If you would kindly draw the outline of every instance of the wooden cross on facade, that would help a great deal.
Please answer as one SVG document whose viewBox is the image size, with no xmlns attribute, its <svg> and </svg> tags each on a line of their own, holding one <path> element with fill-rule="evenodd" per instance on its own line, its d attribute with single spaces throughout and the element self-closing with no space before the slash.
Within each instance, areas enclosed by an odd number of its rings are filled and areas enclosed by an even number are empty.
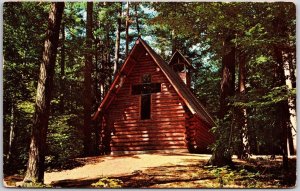
<svg viewBox="0 0 300 191">
<path fill-rule="evenodd" d="M 144 120 L 145 119 L 150 119 L 151 117 L 151 94 L 161 92 L 161 83 L 151 83 L 151 74 L 144 74 L 142 77 L 142 84 L 132 85 L 132 95 L 141 95 L 140 112 L 140 119 Z"/>
</svg>

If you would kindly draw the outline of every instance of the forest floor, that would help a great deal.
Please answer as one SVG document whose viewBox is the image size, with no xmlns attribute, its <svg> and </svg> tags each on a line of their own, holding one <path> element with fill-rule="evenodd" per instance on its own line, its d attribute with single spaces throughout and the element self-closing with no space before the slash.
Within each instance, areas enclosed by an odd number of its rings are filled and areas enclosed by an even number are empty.
<svg viewBox="0 0 300 191">
<path fill-rule="evenodd" d="M 77 166 L 66 170 L 54 170 L 45 173 L 45 184 L 55 187 L 92 187 L 92 184 L 97 187 L 104 187 L 145 188 L 290 188 L 295 186 L 296 178 L 296 158 L 294 157 L 289 159 L 289 170 L 284 171 L 281 167 L 281 157 L 276 156 L 274 160 L 267 156 L 253 156 L 247 160 L 239 160 L 234 158 L 235 166 L 231 168 L 227 167 L 218 168 L 206 165 L 210 155 L 182 153 L 180 154 L 143 154 L 119 156 L 105 156 L 81 158 L 76 159 Z M 15 182 L 22 180 L 22 176 L 16 176 L 5 177 L 5 185 L 11 186 L 15 186 Z"/>
</svg>

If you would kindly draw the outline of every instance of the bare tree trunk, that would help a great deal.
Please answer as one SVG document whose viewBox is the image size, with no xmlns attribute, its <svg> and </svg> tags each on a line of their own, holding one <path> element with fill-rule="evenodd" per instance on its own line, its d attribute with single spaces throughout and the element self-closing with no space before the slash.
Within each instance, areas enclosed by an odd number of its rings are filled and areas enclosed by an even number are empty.
<svg viewBox="0 0 300 191">
<path fill-rule="evenodd" d="M 136 2 L 134 6 L 135 12 L 135 17 L 136 21 L 137 33 L 139 37 L 140 35 L 140 30 L 138 16 L 138 8 L 137 10 L 138 6 L 138 2 Z"/>
<path fill-rule="evenodd" d="M 247 157 L 250 152 L 248 136 L 247 129 L 247 110 L 244 108 L 238 108 L 238 117 L 240 117 L 236 120 L 239 122 L 238 126 L 240 129 L 241 135 L 240 135 L 242 140 L 241 143 L 242 149 L 241 147 L 239 158 L 247 158 Z M 242 100 L 246 93 L 246 53 L 242 52 L 241 51 L 239 58 L 239 73 L 238 84 L 239 84 L 238 88 L 240 99 L 241 97 Z"/>
<path fill-rule="evenodd" d="M 93 111 L 96 111 L 101 101 L 99 97 L 100 95 L 98 94 L 99 90 L 99 84 L 98 86 L 99 80 L 98 78 L 99 74 L 98 57 L 98 51 L 99 51 L 98 47 L 99 39 L 96 39 L 95 44 L 95 49 L 94 53 L 95 59 L 95 69 L 94 86 L 94 98 L 95 102 L 94 106 Z M 100 143 L 99 138 L 99 126 L 98 121 L 95 121 L 94 124 L 95 142 L 95 147 L 94 145 L 95 151 L 95 152 L 98 156 L 99 152 L 99 147 Z"/>
<path fill-rule="evenodd" d="M 10 128 L 9 141 L 8 148 L 8 152 L 6 158 L 7 161 L 10 166 L 11 164 L 11 157 L 13 148 L 13 144 L 15 137 L 15 109 L 14 109 L 15 107 L 13 102 L 12 101 L 11 111 L 11 115 Z"/>
<path fill-rule="evenodd" d="M 86 52 L 85 57 L 84 78 L 84 87 L 83 92 L 84 98 L 83 96 L 84 106 L 84 152 L 85 156 L 89 156 L 92 154 L 92 150 L 91 131 L 92 133 L 91 126 L 91 120 L 92 98 L 92 88 L 91 86 L 92 80 L 91 76 L 92 72 L 92 43 L 93 39 L 92 28 L 93 22 L 92 18 L 93 12 L 93 2 L 87 2 L 87 13 L 86 34 Z"/>
<path fill-rule="evenodd" d="M 129 48 L 129 18 L 130 20 L 129 14 L 130 4 L 129 6 L 129 1 L 127 1 L 127 5 L 126 16 L 126 21 L 125 25 L 126 23 L 125 29 L 126 27 L 126 43 L 125 52 L 126 56 L 125 54 L 126 58 L 128 56 Z"/>
<path fill-rule="evenodd" d="M 290 118 L 289 116 L 291 126 L 289 130 L 288 129 L 288 134 L 290 134 L 288 137 L 289 143 L 288 141 L 289 147 L 289 153 L 287 154 L 295 155 L 296 153 L 296 137 L 297 139 L 296 132 L 296 106 L 293 98 L 289 97 L 288 100 L 289 112 Z M 292 74 L 293 72 L 290 67 L 291 65 L 289 62 L 287 53 L 284 53 L 283 56 L 283 67 L 285 79 L 285 83 L 287 86 L 289 91 L 293 88 L 292 79 Z"/>
<path fill-rule="evenodd" d="M 220 104 L 219 119 L 223 119 L 226 114 L 229 110 L 228 99 L 230 96 L 234 96 L 235 92 L 235 47 L 230 46 L 230 39 L 226 39 L 224 43 L 224 51 L 225 53 L 229 47 L 230 51 L 222 57 L 222 75 L 220 93 Z"/>
<path fill-rule="evenodd" d="M 104 52 L 105 46 L 103 45 L 101 53 L 101 62 L 100 69 L 102 73 L 103 74 L 105 71 L 106 67 L 106 63 L 105 54 Z M 105 80 L 104 75 L 101 75 L 102 77 L 100 79 L 100 87 L 101 101 L 104 97 L 105 93 Z"/>
<path fill-rule="evenodd" d="M 57 2 L 51 4 L 48 22 L 48 26 L 44 48 L 43 56 L 43 60 L 40 67 L 40 72 L 36 96 L 35 110 L 32 129 L 31 140 L 26 175 L 23 182 L 39 182 L 43 183 L 44 179 L 44 165 L 46 146 L 46 136 L 47 134 L 50 105 L 51 96 L 53 85 L 53 80 L 55 63 L 56 57 L 59 38 L 59 33 L 60 27 L 64 6 L 64 2 Z"/>
<path fill-rule="evenodd" d="M 94 53 L 95 59 L 95 69 L 94 86 L 94 93 L 96 102 L 95 106 L 96 105 L 94 109 L 97 109 L 99 102 L 100 104 L 99 97 L 99 93 L 98 95 L 99 89 L 99 78 L 98 78 L 100 74 L 99 63 L 98 57 L 99 57 L 98 53 L 99 49 L 99 43 L 101 43 L 97 40 L 95 43 L 95 49 Z"/>
<path fill-rule="evenodd" d="M 106 56 L 106 62 L 109 73 L 108 76 L 108 84 L 110 85 L 112 82 L 112 74 L 110 73 L 111 65 L 110 50 L 111 52 L 110 43 L 110 25 L 107 25 L 106 28 L 106 50 L 105 54 L 106 52 L 105 58 Z"/>
<path fill-rule="evenodd" d="M 116 34 L 115 51 L 115 57 L 113 71 L 113 76 L 115 76 L 118 70 L 119 53 L 120 51 L 120 39 L 121 25 L 122 9 L 122 2 L 120 2 L 119 5 L 118 13 L 119 11 L 119 13 L 117 21 L 117 26 L 118 24 Z"/>
<path fill-rule="evenodd" d="M 61 54 L 60 71 L 60 111 L 62 115 L 64 112 L 64 105 L 65 105 L 64 101 L 65 83 L 65 30 L 65 26 L 63 21 L 62 20 L 61 32 L 62 36 L 61 40 Z"/>
<path fill-rule="evenodd" d="M 288 155 L 289 149 L 287 146 L 288 136 L 287 138 L 289 126 L 288 124 L 289 118 L 289 112 L 288 101 L 283 100 L 276 104 L 276 124 L 280 131 L 280 135 L 281 141 L 280 147 L 282 152 L 283 162 L 283 167 L 284 169 L 288 169 Z M 274 56 L 277 63 L 277 65 L 275 75 L 275 79 L 279 80 L 278 85 L 279 86 L 284 86 L 286 82 L 284 72 L 284 67 L 283 56 L 281 47 L 277 46 L 274 46 Z"/>
<path fill-rule="evenodd" d="M 235 95 L 235 48 L 231 42 L 231 38 L 227 37 L 224 41 L 223 45 L 222 68 L 222 75 L 220 91 L 220 107 L 219 116 L 220 120 L 226 121 L 224 118 L 229 112 L 230 107 L 228 97 Z M 224 139 L 223 141 L 230 141 L 227 146 L 226 143 L 218 144 L 210 160 L 210 164 L 218 166 L 231 165 L 232 163 L 231 155 L 229 151 L 231 142 L 232 131 L 232 127 L 228 127 L 222 130 L 226 136 L 226 140 Z M 218 133 L 216 139 L 219 139 Z"/>
<path fill-rule="evenodd" d="M 177 39 L 174 28 L 171 33 L 171 37 L 172 49 L 172 55 L 176 52 L 177 46 Z"/>
</svg>

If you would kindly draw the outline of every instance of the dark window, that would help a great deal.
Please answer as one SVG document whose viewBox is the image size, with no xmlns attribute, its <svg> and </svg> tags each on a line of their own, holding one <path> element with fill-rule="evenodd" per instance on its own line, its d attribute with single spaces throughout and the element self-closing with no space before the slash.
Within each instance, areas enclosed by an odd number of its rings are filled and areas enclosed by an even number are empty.
<svg viewBox="0 0 300 191">
<path fill-rule="evenodd" d="M 150 119 L 151 111 L 151 93 L 154 93 L 161 92 L 161 83 L 151 83 L 151 75 L 149 74 L 144 74 L 142 77 L 142 84 L 132 85 L 132 95 L 141 95 L 141 102 L 140 115 L 142 120 L 145 119 Z"/>
<path fill-rule="evenodd" d="M 134 95 L 148 94 L 161 92 L 161 83 L 153 83 L 151 84 L 142 84 L 132 85 L 132 90 L 131 94 Z"/>
<path fill-rule="evenodd" d="M 142 84 L 141 94 L 151 94 L 152 93 L 151 84 L 149 83 L 145 84 Z"/>
<path fill-rule="evenodd" d="M 145 94 L 147 95 L 142 95 L 141 98 L 141 118 L 142 120 L 146 119 L 150 119 L 151 107 L 151 94 Z"/>
</svg>

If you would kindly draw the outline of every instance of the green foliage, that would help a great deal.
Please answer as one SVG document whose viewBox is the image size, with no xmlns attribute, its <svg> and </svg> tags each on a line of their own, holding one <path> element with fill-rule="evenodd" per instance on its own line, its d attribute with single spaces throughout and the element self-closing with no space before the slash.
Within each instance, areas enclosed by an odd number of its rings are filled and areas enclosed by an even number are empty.
<svg viewBox="0 0 300 191">
<path fill-rule="evenodd" d="M 296 96 L 296 88 L 288 89 L 286 85 L 282 86 L 273 88 L 268 91 L 250 90 L 247 94 L 246 100 L 245 97 L 242 98 L 238 96 L 234 97 L 235 101 L 232 105 L 236 107 L 251 108 L 263 108 L 273 106 L 277 103 L 288 100 L 288 98 L 293 98 L 293 100 Z M 256 96 L 260 94 L 259 98 Z"/>
<path fill-rule="evenodd" d="M 258 179 L 261 175 L 259 171 L 255 172 L 252 172 L 247 170 L 243 168 L 233 169 L 228 166 L 220 167 L 211 166 L 207 166 L 206 168 L 209 172 L 211 174 L 216 177 L 220 188 L 226 187 L 230 187 L 234 185 L 241 185 L 246 188 L 261 188 L 263 187 L 263 183 L 259 181 L 257 181 Z"/>
<path fill-rule="evenodd" d="M 30 124 L 32 120 L 34 96 L 35 92 L 38 67 L 42 57 L 43 41 L 46 28 L 49 7 L 49 3 L 41 3 L 37 7 L 35 2 L 5 2 L 3 8 L 3 62 L 3 123 L 4 169 L 4 173 L 9 174 L 17 172 L 18 170 L 22 171 L 25 167 L 27 161 L 30 136 Z M 11 156 L 9 161 L 5 160 L 8 153 L 9 147 L 10 127 L 14 126 L 14 138 L 11 146 Z M 12 116 L 12 110 L 14 114 Z"/>
<path fill-rule="evenodd" d="M 81 133 L 79 129 L 82 124 L 78 123 L 77 120 L 78 116 L 70 114 L 72 115 L 63 115 L 50 118 L 49 127 L 47 141 L 48 148 L 48 152 L 46 158 L 46 165 L 52 168 L 63 168 L 67 166 L 70 160 L 81 155 L 83 148 Z"/>
<path fill-rule="evenodd" d="M 100 180 L 95 183 L 91 184 L 92 187 L 99 188 L 121 188 L 123 184 L 123 182 L 121 180 L 117 179 L 113 179 L 105 177 L 100 179 L 98 179 Z"/>
<path fill-rule="evenodd" d="M 17 106 L 17 108 L 20 112 L 24 112 L 28 114 L 33 114 L 34 112 L 34 103 L 27 101 L 22 101 L 24 102 L 20 102 Z"/>
<path fill-rule="evenodd" d="M 137 36 L 134 5 L 137 4 L 137 14 L 139 19 L 142 37 L 147 40 L 164 59 L 168 60 L 174 47 L 182 52 L 190 59 L 195 70 L 192 71 L 192 91 L 215 119 L 218 125 L 212 129 L 217 139 L 215 144 L 210 147 L 215 152 L 219 152 L 229 158 L 236 152 L 241 141 L 240 137 L 241 129 L 239 118 L 236 114 L 237 110 L 246 109 L 247 117 L 247 132 L 252 153 L 278 153 L 280 130 L 276 121 L 276 105 L 290 99 L 295 100 L 296 94 L 296 88 L 289 89 L 280 81 L 280 77 L 275 75 L 279 67 L 278 59 L 273 55 L 277 47 L 281 47 L 288 55 L 287 61 L 291 70 L 295 72 L 296 24 L 295 7 L 293 3 L 270 3 L 240 2 L 226 3 L 188 2 L 132 3 L 130 11 L 130 47 Z M 3 75 L 3 133 L 5 174 L 24 170 L 28 156 L 31 125 L 34 111 L 34 104 L 38 75 L 39 65 L 42 59 L 43 44 L 47 22 L 49 3 L 25 2 L 5 2 L 3 9 L 3 54 L 4 58 Z M 84 47 L 85 38 L 86 8 L 86 2 L 67 2 L 63 16 L 64 30 L 66 37 L 64 42 L 65 52 L 65 75 L 60 77 L 61 67 L 56 67 L 55 72 L 53 96 L 50 113 L 49 132 L 47 140 L 48 150 L 46 161 L 48 167 L 64 167 L 69 159 L 79 156 L 82 151 L 81 133 L 83 113 L 82 98 L 84 56 L 86 51 Z M 120 2 L 95 2 L 94 10 L 93 73 L 93 89 L 102 84 L 106 92 L 112 79 L 112 70 L 114 54 L 115 34 L 118 16 L 116 9 L 120 7 Z M 246 94 L 238 94 L 238 84 L 236 84 L 236 95 L 229 98 L 230 110 L 224 119 L 218 119 L 218 113 L 220 109 L 219 98 L 222 56 L 227 52 L 223 48 L 223 41 L 229 35 L 233 36 L 232 42 L 235 46 L 237 59 L 236 72 L 240 61 L 240 55 L 245 55 L 246 63 Z M 16 133 L 13 145 L 12 161 L 6 161 L 9 146 L 10 128 L 14 124 Z M 122 16 L 120 61 L 124 61 L 125 33 L 125 17 Z M 99 106 L 100 92 L 94 90 L 93 111 Z M 64 95 L 64 112 L 60 111 L 61 95 Z M 61 61 L 61 43 L 57 58 L 57 66 Z M 62 78 L 65 90 L 60 86 Z M 238 79 L 238 71 L 235 78 Z M 124 2 L 122 6 L 124 12 Z"/>
<path fill-rule="evenodd" d="M 21 187 L 24 188 L 51 188 L 51 185 L 48 185 L 34 181 L 30 182 L 26 182 L 22 183 Z"/>
</svg>

